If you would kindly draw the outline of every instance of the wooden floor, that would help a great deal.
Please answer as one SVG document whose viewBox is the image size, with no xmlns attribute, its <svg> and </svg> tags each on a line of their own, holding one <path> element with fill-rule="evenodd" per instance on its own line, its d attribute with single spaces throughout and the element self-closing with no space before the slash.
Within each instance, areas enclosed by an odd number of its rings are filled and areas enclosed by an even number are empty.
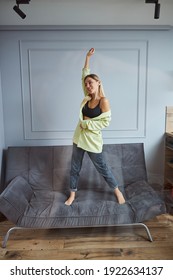
<svg viewBox="0 0 173 280">
<path fill-rule="evenodd" d="M 17 230 L 12 233 L 11 234 L 6 248 L 0 247 L 0 259 L 3 260 L 65 260 L 116 260 L 166 260 L 173 260 L 173 216 L 167 215 L 162 215 L 146 223 L 149 228 L 154 242 L 149 242 L 146 232 L 143 228 L 121 228 L 117 227 L 97 228 L 60 229 L 42 230 Z M 0 221 L 0 242 L 2 243 L 3 238 L 9 228 L 13 226 L 9 221 Z"/>
</svg>

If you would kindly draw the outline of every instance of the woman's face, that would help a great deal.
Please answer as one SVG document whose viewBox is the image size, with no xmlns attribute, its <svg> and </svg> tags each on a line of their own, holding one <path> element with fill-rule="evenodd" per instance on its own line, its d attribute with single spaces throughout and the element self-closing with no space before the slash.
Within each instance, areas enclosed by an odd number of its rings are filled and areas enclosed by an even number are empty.
<svg viewBox="0 0 173 280">
<path fill-rule="evenodd" d="M 85 82 L 85 87 L 89 95 L 96 95 L 98 93 L 98 89 L 100 82 L 95 80 L 95 79 L 90 78 L 92 77 L 88 77 L 86 78 L 84 84 Z"/>
</svg>

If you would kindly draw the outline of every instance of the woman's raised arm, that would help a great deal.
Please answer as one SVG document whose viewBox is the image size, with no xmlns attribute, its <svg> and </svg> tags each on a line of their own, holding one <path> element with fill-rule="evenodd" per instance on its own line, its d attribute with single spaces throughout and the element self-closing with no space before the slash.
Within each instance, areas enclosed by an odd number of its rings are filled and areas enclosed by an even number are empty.
<svg viewBox="0 0 173 280">
<path fill-rule="evenodd" d="M 89 68 L 89 63 L 90 57 L 94 54 L 95 50 L 94 48 L 91 48 L 87 53 L 85 61 L 84 68 Z"/>
<path fill-rule="evenodd" d="M 90 74 L 89 64 L 90 58 L 93 54 L 94 54 L 95 50 L 96 49 L 92 48 L 87 52 L 85 60 L 84 67 L 82 70 L 82 86 L 84 93 L 85 96 L 88 95 L 88 94 L 85 88 L 84 81 L 85 77 Z"/>
</svg>

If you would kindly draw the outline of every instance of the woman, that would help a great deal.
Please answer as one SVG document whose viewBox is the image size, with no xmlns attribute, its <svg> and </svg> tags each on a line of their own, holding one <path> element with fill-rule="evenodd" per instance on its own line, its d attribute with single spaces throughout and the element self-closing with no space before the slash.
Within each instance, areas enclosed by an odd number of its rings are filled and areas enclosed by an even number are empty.
<svg viewBox="0 0 173 280">
<path fill-rule="evenodd" d="M 71 205 L 74 201 L 78 185 L 79 174 L 82 166 L 82 162 L 85 152 L 87 152 L 91 160 L 99 173 L 103 176 L 107 183 L 113 190 L 115 196 L 119 204 L 125 203 L 125 200 L 121 192 L 118 187 L 118 184 L 113 175 L 105 163 L 102 151 L 103 143 L 101 131 L 104 128 L 108 126 L 111 118 L 111 114 L 109 102 L 107 98 L 104 95 L 102 84 L 98 76 L 94 74 L 90 74 L 89 63 L 90 58 L 95 52 L 94 48 L 89 50 L 86 56 L 85 62 L 82 74 L 82 83 L 85 96 L 80 108 L 79 122 L 75 131 L 73 139 L 73 149 L 71 165 L 70 180 L 70 196 L 65 203 L 67 205 Z"/>
</svg>

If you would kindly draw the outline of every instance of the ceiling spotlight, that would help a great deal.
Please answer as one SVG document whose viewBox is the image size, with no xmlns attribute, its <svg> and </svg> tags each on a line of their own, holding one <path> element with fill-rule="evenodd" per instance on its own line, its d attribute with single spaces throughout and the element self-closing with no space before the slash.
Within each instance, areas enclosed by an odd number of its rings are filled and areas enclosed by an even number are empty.
<svg viewBox="0 0 173 280">
<path fill-rule="evenodd" d="M 156 2 L 155 7 L 154 19 L 159 19 L 160 15 L 160 5 L 161 4 L 157 3 Z"/>
<path fill-rule="evenodd" d="M 29 4 L 30 0 L 16 0 L 16 4 L 19 4 L 17 5 L 22 4 Z"/>
<path fill-rule="evenodd" d="M 26 16 L 26 15 L 19 7 L 20 4 L 29 4 L 30 0 L 16 0 L 16 4 L 13 8 L 13 9 L 23 20 Z"/>
<path fill-rule="evenodd" d="M 157 3 L 159 1 L 157 0 L 145 0 L 145 3 Z"/>
<path fill-rule="evenodd" d="M 158 0 L 145 0 L 145 3 L 150 3 L 155 4 L 155 5 L 154 19 L 159 19 L 160 15 L 160 6 L 161 6 L 158 2 Z"/>
<path fill-rule="evenodd" d="M 23 20 L 26 16 L 26 14 L 21 11 L 23 10 L 20 10 L 19 6 L 15 5 L 13 8 L 13 9 Z"/>
</svg>

